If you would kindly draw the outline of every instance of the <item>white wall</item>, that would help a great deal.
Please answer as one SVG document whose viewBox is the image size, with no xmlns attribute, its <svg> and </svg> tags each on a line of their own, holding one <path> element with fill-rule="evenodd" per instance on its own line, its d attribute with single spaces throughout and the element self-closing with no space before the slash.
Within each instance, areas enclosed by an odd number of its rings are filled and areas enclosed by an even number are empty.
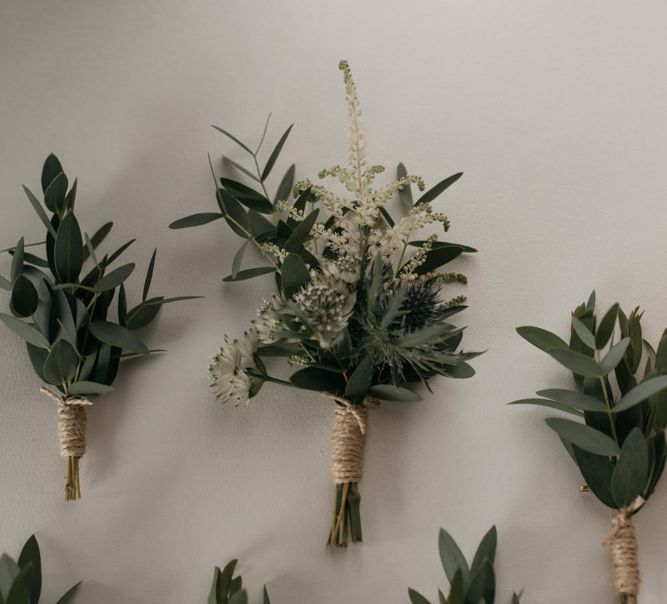
<svg viewBox="0 0 667 604">
<path fill-rule="evenodd" d="M 595 499 L 578 493 L 579 475 L 537 409 L 507 408 L 505 403 L 542 387 L 566 384 L 565 372 L 514 334 L 515 325 L 530 323 L 565 331 L 569 310 L 595 287 L 603 304 L 645 305 L 649 337 L 657 339 L 667 321 L 665 289 L 667 198 L 667 77 L 664 67 L 666 5 L 662 2 L 439 0 L 424 1 L 163 1 L 1 0 L 0 5 L 0 118 L 1 248 L 41 236 L 41 228 L 20 190 L 21 182 L 37 188 L 42 160 L 51 150 L 60 155 L 69 174 L 80 176 L 79 218 L 91 230 L 109 218 L 115 220 L 114 244 L 138 236 L 131 254 L 145 266 L 153 246 L 159 246 L 155 289 L 168 294 L 202 293 L 206 300 L 169 307 L 149 334 L 150 343 L 170 349 L 167 355 L 125 366 L 115 390 L 90 411 L 89 451 L 83 462 L 84 501 L 66 505 L 62 498 L 63 464 L 56 454 L 54 406 L 41 396 L 20 341 L 6 331 L 1 333 L 0 480 L 0 548 L 15 553 L 28 533 L 37 531 L 45 552 L 48 602 L 73 579 L 86 579 L 77 601 L 116 604 L 205 602 L 212 567 L 237 555 L 250 585 L 268 583 L 275 603 L 406 602 L 409 584 L 431 595 L 444 579 L 437 559 L 436 532 L 445 525 L 469 552 L 493 521 L 500 530 L 499 602 L 506 602 L 512 589 L 525 587 L 526 602 L 613 602 L 607 556 L 601 542 L 609 528 L 609 514 Z M 169 231 L 166 224 L 182 215 L 215 207 L 205 154 L 236 153 L 209 125 L 216 122 L 252 140 L 272 110 L 274 139 L 291 121 L 297 122 L 284 154 L 296 161 L 302 178 L 345 158 L 345 109 L 338 59 L 349 58 L 360 89 L 372 159 L 391 166 L 401 159 L 430 182 L 462 169 L 466 177 L 443 198 L 455 240 L 478 246 L 481 254 L 458 265 L 470 275 L 467 348 L 490 350 L 475 363 L 479 376 L 464 382 L 438 380 L 436 394 L 415 405 L 386 405 L 372 416 L 362 493 L 366 543 L 343 552 L 323 548 L 331 502 L 327 460 L 330 405 L 314 396 L 268 388 L 244 410 L 217 404 L 207 388 L 206 364 L 226 333 L 240 331 L 269 281 L 223 286 L 237 241 L 220 222 L 189 233 Z M 638 518 L 644 579 L 642 604 L 665 602 L 666 484 Z M 130 288 L 138 296 L 142 277 L 136 276 Z"/>
</svg>

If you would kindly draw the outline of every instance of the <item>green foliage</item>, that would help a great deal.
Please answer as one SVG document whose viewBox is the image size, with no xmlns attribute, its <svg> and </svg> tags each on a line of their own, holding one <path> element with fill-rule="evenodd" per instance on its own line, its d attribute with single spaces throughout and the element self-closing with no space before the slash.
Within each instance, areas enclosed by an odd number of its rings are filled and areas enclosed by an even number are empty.
<svg viewBox="0 0 667 604">
<path fill-rule="evenodd" d="M 4 604 L 39 604 L 42 587 L 42 571 L 40 549 L 36 538 L 33 534 L 24 545 L 17 562 L 5 553 L 0 558 L 0 601 Z M 78 583 L 72 587 L 58 600 L 56 604 L 65 604 L 69 602 L 81 583 Z"/>
<path fill-rule="evenodd" d="M 445 596 L 443 590 L 438 590 L 438 603 L 443 604 L 495 604 L 496 581 L 494 567 L 497 543 L 497 532 L 494 525 L 484 536 L 477 549 L 471 564 L 467 562 L 461 550 L 449 533 L 441 528 L 438 541 L 440 558 L 444 571 L 450 585 L 449 595 Z M 414 604 L 430 604 L 430 601 L 411 587 L 408 591 L 410 602 Z M 518 604 L 521 595 L 514 593 L 512 599 L 512 604 Z"/>
<path fill-rule="evenodd" d="M 261 334 L 251 363 L 245 363 L 251 397 L 257 394 L 265 381 L 332 393 L 359 403 L 369 395 L 386 400 L 408 401 L 420 399 L 407 388 L 413 384 L 427 384 L 436 375 L 457 378 L 469 378 L 475 372 L 467 362 L 477 354 L 458 351 L 464 331 L 448 322 L 450 317 L 465 309 L 462 298 L 446 299 L 446 284 L 467 282 L 463 274 L 439 272 L 461 255 L 477 252 L 472 247 L 415 236 L 421 227 L 437 222 L 447 231 L 450 221 L 433 211 L 430 204 L 461 178 L 461 172 L 444 179 L 413 202 L 411 183 L 424 190 L 422 179 L 409 175 L 403 163 L 397 167 L 397 180 L 377 190 L 370 189 L 373 179 L 384 170 L 381 166 L 354 165 L 323 170 L 320 176 L 340 179 L 356 199 L 343 200 L 324 187 L 305 180 L 293 186 L 295 167 L 289 166 L 273 196 L 268 193 L 268 177 L 274 172 L 293 126 L 287 127 L 264 162 L 259 156 L 269 125 L 269 119 L 256 148 L 220 126 L 213 127 L 231 141 L 247 163 L 223 156 L 225 175 L 219 178 L 212 163 L 211 168 L 219 212 L 198 213 L 176 220 L 169 227 L 179 229 L 200 226 L 223 218 L 242 242 L 231 260 L 231 271 L 222 281 L 233 282 L 273 274 L 277 287 L 277 303 L 261 318 L 277 324 L 272 334 Z M 263 356 L 282 356 L 298 367 L 287 382 L 266 373 Z M 252 248 L 259 252 L 266 266 L 247 266 Z M 403 216 L 393 216 L 389 201 L 400 195 Z M 382 234 L 399 241 L 395 249 L 386 250 Z M 385 200 L 378 209 L 373 206 L 373 198 Z M 347 83 L 350 70 L 344 70 Z"/>
<path fill-rule="evenodd" d="M 664 469 L 667 458 L 664 432 L 667 423 L 667 330 L 656 351 L 643 337 L 641 323 L 642 313 L 637 307 L 628 316 L 616 303 L 598 320 L 596 312 L 596 297 L 594 291 L 587 302 L 573 311 L 569 344 L 553 333 L 534 327 L 521 327 L 516 330 L 525 339 L 548 354 L 573 373 L 576 390 L 550 389 L 538 391 L 539 398 L 518 400 L 510 404 L 528 404 L 548 407 L 574 415 L 578 420 L 551 418 L 546 419 L 547 425 L 557 433 L 580 470 L 589 488 L 601 502 L 614 510 L 626 507 L 639 496 L 648 499 L 654 491 Z"/>
<path fill-rule="evenodd" d="M 218 567 L 215 567 L 213 580 L 207 604 L 248 604 L 248 599 L 247 591 L 243 587 L 243 581 L 240 575 L 234 575 L 238 560 L 231 560 L 222 570 Z M 268 593 L 265 586 L 263 597 L 263 604 L 270 604 Z"/>
<path fill-rule="evenodd" d="M 0 314 L 0 320 L 27 343 L 29 356 L 40 378 L 57 387 L 64 393 L 91 396 L 108 392 L 116 376 L 121 359 L 130 354 L 149 354 L 149 350 L 134 332 L 154 319 L 162 305 L 177 300 L 160 297 L 148 298 L 155 262 L 155 252 L 150 260 L 141 302 L 128 310 L 124 284 L 135 268 L 132 262 L 113 268 L 112 264 L 130 245 L 132 240 L 111 254 L 100 255 L 99 247 L 112 229 L 112 222 L 106 223 L 90 237 L 81 229 L 75 214 L 76 180 L 69 192 L 67 178 L 58 159 L 51 154 L 44 163 L 41 180 L 44 197 L 42 203 L 27 187 L 23 187 L 30 203 L 46 230 L 45 242 L 31 245 L 44 246 L 45 258 L 28 253 L 22 237 L 14 247 L 5 250 L 12 255 L 11 276 L 0 281 L 11 293 L 10 306 L 11 314 Z M 111 306 L 117 293 L 118 316 L 113 319 Z"/>
</svg>

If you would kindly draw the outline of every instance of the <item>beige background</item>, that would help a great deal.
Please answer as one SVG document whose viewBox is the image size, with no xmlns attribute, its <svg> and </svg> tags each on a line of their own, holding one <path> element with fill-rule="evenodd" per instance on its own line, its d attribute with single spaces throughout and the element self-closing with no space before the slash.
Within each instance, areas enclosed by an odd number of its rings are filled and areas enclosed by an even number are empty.
<svg viewBox="0 0 667 604">
<path fill-rule="evenodd" d="M 41 227 L 20 190 L 21 182 L 38 189 L 40 165 L 48 152 L 58 152 L 70 176 L 80 176 L 79 217 L 90 231 L 109 218 L 116 224 L 111 243 L 139 237 L 128 258 L 138 260 L 143 274 L 153 245 L 160 246 L 154 291 L 167 294 L 202 293 L 206 300 L 169 307 L 146 336 L 153 345 L 170 349 L 167 355 L 126 365 L 114 391 L 90 411 L 90 449 L 83 463 L 84 501 L 67 506 L 61 497 L 63 466 L 55 450 L 55 423 L 52 402 L 41 398 L 21 342 L 5 330 L 0 335 L 1 400 L 0 411 L 0 548 L 15 553 L 28 533 L 37 530 L 45 555 L 48 603 L 72 580 L 86 579 L 77 603 L 118 604 L 205 602 L 212 566 L 237 555 L 251 587 L 267 582 L 275 603 L 406 602 L 408 584 L 434 597 L 436 584 L 445 583 L 437 560 L 436 532 L 445 525 L 470 555 L 481 534 L 495 521 L 500 532 L 499 602 L 507 602 L 512 589 L 525 587 L 526 602 L 612 602 L 606 553 L 600 544 L 608 530 L 608 512 L 590 496 L 578 494 L 579 476 L 538 409 L 513 409 L 504 405 L 541 387 L 567 385 L 565 372 L 514 334 L 516 324 L 539 324 L 563 333 L 570 309 L 596 287 L 602 304 L 645 305 L 647 334 L 655 341 L 667 321 L 664 230 L 667 219 L 667 76 L 664 68 L 666 5 L 662 2 L 435 0 L 426 2 L 370 1 L 49 1 L 0 1 L 0 119 L 1 247 L 41 237 Z M 168 231 L 167 223 L 185 214 L 215 208 L 206 154 L 241 156 L 208 125 L 218 123 L 254 142 L 269 111 L 274 113 L 272 140 L 292 121 L 297 123 L 283 155 L 296 161 L 301 178 L 345 159 L 345 108 L 337 62 L 348 57 L 359 85 L 372 160 L 391 166 L 402 159 L 430 183 L 461 169 L 466 175 L 440 202 L 453 221 L 452 239 L 479 247 L 481 254 L 458 265 L 470 275 L 467 347 L 490 351 L 474 363 L 479 376 L 464 382 L 438 380 L 435 394 L 415 405 L 386 405 L 373 415 L 362 492 L 366 543 L 343 552 L 323 548 L 331 502 L 327 460 L 330 405 L 315 397 L 269 387 L 244 410 L 218 405 L 207 388 L 206 365 L 226 332 L 239 332 L 252 315 L 269 280 L 222 286 L 238 242 L 220 222 L 189 232 Z M 666 484 L 638 519 L 644 577 L 642 604 L 665 601 Z M 135 298 L 140 294 L 142 273 L 129 283 Z"/>
</svg>

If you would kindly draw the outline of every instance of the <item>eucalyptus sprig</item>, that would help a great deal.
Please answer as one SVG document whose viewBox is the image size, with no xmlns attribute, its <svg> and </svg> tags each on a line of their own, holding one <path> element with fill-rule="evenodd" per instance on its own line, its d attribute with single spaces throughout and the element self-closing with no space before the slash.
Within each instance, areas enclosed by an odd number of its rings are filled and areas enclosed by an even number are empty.
<svg viewBox="0 0 667 604">
<path fill-rule="evenodd" d="M 430 389 L 434 376 L 468 378 L 475 373 L 467 361 L 478 354 L 459 351 L 464 329 L 452 324 L 449 319 L 466 308 L 463 295 L 447 296 L 449 284 L 466 284 L 467 278 L 459 272 L 440 272 L 443 267 L 460 256 L 477 251 L 469 246 L 439 240 L 437 233 L 420 234 L 426 226 L 449 231 L 449 218 L 433 209 L 432 204 L 463 175 L 456 172 L 426 191 L 423 180 L 399 164 L 395 180 L 377 186 L 376 180 L 385 168 L 368 163 L 356 86 L 347 62 L 341 61 L 349 117 L 349 162 L 320 171 L 319 178 L 336 180 L 332 189 L 307 179 L 293 184 L 295 168 L 290 165 L 272 197 L 266 184 L 293 126 L 284 131 L 262 168 L 258 157 L 267 128 L 255 150 L 225 129 L 218 128 L 253 163 L 249 167 L 228 158 L 224 163 L 248 182 L 217 176 L 211 162 L 218 211 L 190 215 L 169 225 L 175 230 L 223 220 L 243 242 L 231 261 L 231 272 L 223 281 L 239 281 L 272 274 L 277 292 L 263 303 L 256 318 L 241 338 L 227 339 L 210 366 L 211 383 L 219 399 L 240 404 L 257 395 L 265 383 L 316 391 L 337 403 L 332 438 L 332 475 L 336 484 L 335 511 L 328 542 L 346 546 L 349 534 L 354 542 L 362 539 L 357 482 L 361 477 L 368 404 L 377 400 L 411 402 L 421 399 L 415 387 L 423 384 Z M 293 370 L 287 380 L 269 370 L 273 357 L 282 357 Z M 250 249 L 257 250 L 260 264 L 247 262 Z M 412 184 L 422 192 L 417 199 L 412 198 Z"/>
<path fill-rule="evenodd" d="M 496 595 L 496 579 L 494 567 L 497 545 L 497 531 L 494 525 L 485 535 L 480 543 L 470 565 L 466 560 L 460 548 L 450 534 L 445 529 L 440 529 L 438 541 L 439 555 L 446 576 L 450 585 L 449 593 L 446 597 L 443 591 L 438 588 L 438 601 L 442 604 L 494 604 Z M 431 604 L 429 600 L 411 587 L 408 591 L 411 604 Z M 519 604 L 521 595 L 513 592 L 511 604 Z"/>
<path fill-rule="evenodd" d="M 0 601 L 4 604 L 39 604 L 42 588 L 42 567 L 40 549 L 36 538 L 33 534 L 23 546 L 17 561 L 4 553 L 0 558 Z M 73 586 L 62 596 L 58 600 L 55 604 L 65 604 L 70 601 L 80 586 L 81 581 Z"/>
<path fill-rule="evenodd" d="M 248 604 L 248 595 L 243 586 L 243 578 L 239 575 L 235 575 L 235 571 L 239 560 L 231 560 L 222 570 L 218 567 L 215 567 L 213 580 L 208 600 L 208 604 Z M 263 604 L 271 604 L 266 587 L 264 587 L 263 594 Z"/>
<path fill-rule="evenodd" d="M 91 404 L 92 397 L 110 392 L 122 360 L 158 352 L 148 348 L 136 332 L 153 321 L 163 305 L 195 296 L 170 298 L 149 295 L 156 259 L 156 251 L 152 254 L 144 281 L 141 300 L 135 306 L 129 306 L 124 282 L 135 270 L 135 263 L 113 265 L 134 241 L 130 240 L 112 252 L 102 254 L 99 249 L 111 230 L 114 223 L 106 222 L 90 236 L 82 230 L 75 215 L 77 179 L 69 189 L 69 181 L 57 157 L 52 154 L 45 161 L 41 175 L 42 201 L 24 185 L 24 192 L 46 231 L 44 241 L 26 244 L 22 236 L 14 247 L 3 250 L 12 256 L 10 277 L 0 277 L 0 287 L 10 292 L 10 314 L 0 312 L 0 320 L 12 331 L 26 342 L 28 355 L 35 371 L 41 380 L 58 390 L 43 389 L 58 405 L 61 455 L 67 459 L 66 499 L 71 500 L 80 498 L 79 459 L 85 451 L 85 407 Z M 34 247 L 43 248 L 43 257 L 25 250 Z M 115 300 L 116 316 L 111 317 Z"/>
<path fill-rule="evenodd" d="M 526 326 L 516 329 L 521 336 L 572 372 L 576 389 L 549 389 L 537 391 L 539 398 L 522 399 L 511 403 L 536 405 L 557 410 L 575 418 L 554 417 L 546 420 L 547 425 L 558 434 L 570 456 L 579 468 L 586 484 L 581 490 L 593 493 L 603 504 L 614 510 L 614 529 L 606 541 L 610 548 L 614 565 L 614 584 L 623 604 L 635 604 L 639 588 L 638 547 L 632 518 L 653 494 L 666 464 L 665 429 L 667 425 L 667 329 L 655 350 L 643 337 L 641 322 L 643 311 L 636 307 L 627 315 L 616 303 L 598 320 L 595 291 L 586 303 L 578 306 L 572 314 L 569 342 L 555 334 L 537 327 Z"/>
</svg>

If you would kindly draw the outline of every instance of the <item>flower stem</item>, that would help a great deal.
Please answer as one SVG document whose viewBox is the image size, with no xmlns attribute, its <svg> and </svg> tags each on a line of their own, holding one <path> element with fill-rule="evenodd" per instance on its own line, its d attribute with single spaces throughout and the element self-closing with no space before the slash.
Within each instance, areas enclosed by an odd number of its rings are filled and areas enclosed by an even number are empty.
<svg viewBox="0 0 667 604">
<path fill-rule="evenodd" d="M 81 494 L 79 472 L 79 457 L 73 456 L 69 456 L 67 459 L 67 478 L 65 492 L 66 501 L 73 501 L 81 498 Z"/>
<path fill-rule="evenodd" d="M 362 534 L 360 512 L 360 497 L 357 483 L 353 482 L 336 484 L 336 492 L 334 506 L 334 516 L 327 543 L 329 545 L 334 545 L 340 547 L 346 547 L 349 535 L 353 543 L 362 541 Z"/>
</svg>

